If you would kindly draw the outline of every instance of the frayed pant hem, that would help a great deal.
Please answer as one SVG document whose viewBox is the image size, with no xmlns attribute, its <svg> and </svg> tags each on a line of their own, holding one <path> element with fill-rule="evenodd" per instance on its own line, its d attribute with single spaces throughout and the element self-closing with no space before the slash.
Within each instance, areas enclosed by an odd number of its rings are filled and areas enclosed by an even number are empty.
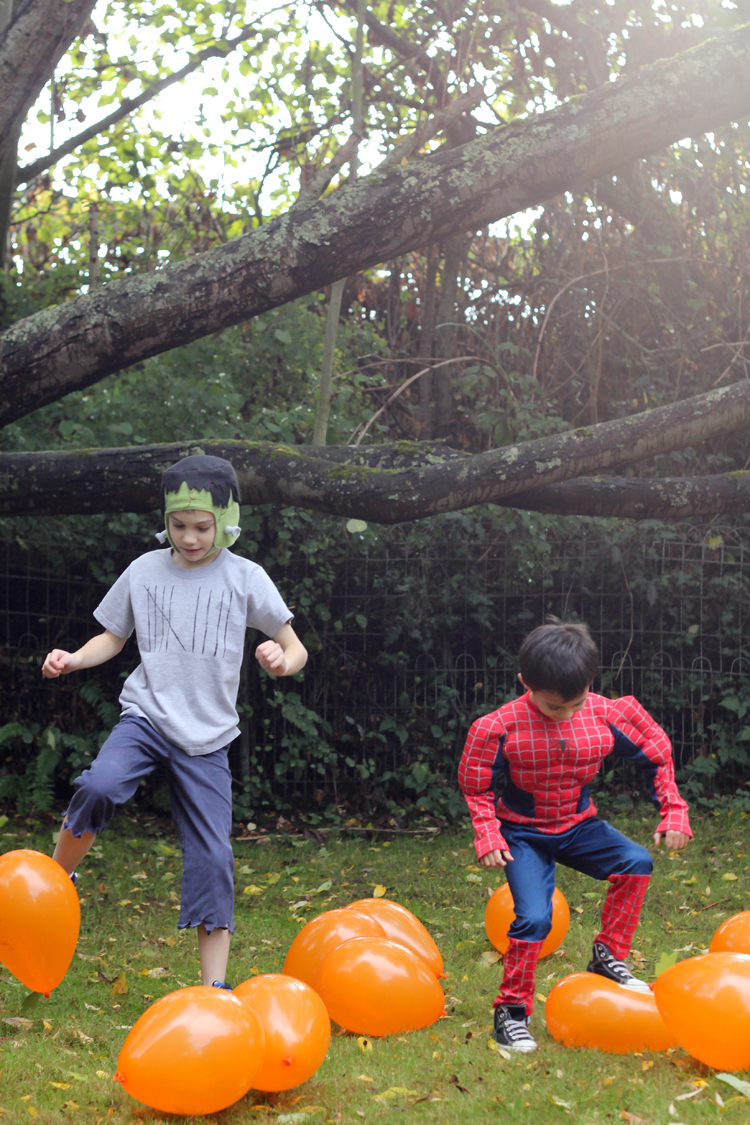
<svg viewBox="0 0 750 1125">
<path fill-rule="evenodd" d="M 232 936 L 235 933 L 234 922 L 226 923 L 210 922 L 205 920 L 193 921 L 185 921 L 179 920 L 176 927 L 181 930 L 191 928 L 196 928 L 203 925 L 208 936 L 216 929 L 227 929 Z"/>
</svg>

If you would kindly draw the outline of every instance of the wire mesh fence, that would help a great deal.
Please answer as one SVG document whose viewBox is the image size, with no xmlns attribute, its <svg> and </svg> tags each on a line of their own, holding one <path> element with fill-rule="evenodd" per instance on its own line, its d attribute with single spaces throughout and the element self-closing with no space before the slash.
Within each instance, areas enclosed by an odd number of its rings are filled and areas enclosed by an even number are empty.
<svg viewBox="0 0 750 1125">
<path fill-rule="evenodd" d="M 583 521 L 553 539 L 534 534 L 499 538 L 482 552 L 462 551 L 436 537 L 416 550 L 408 537 L 383 537 L 343 556 L 323 609 L 294 621 L 299 633 L 313 637 L 313 655 L 301 681 L 269 682 L 248 654 L 239 697 L 243 734 L 233 749 L 234 770 L 240 780 L 260 771 L 279 792 L 297 799 L 321 794 L 336 799 L 344 787 L 394 772 L 439 742 L 443 767 L 454 768 L 470 721 L 517 694 L 517 653 L 523 636 L 549 614 L 588 623 L 603 658 L 595 689 L 611 695 L 634 694 L 672 736 L 678 766 L 715 753 L 715 722 L 735 719 L 725 702 L 741 693 L 750 667 L 745 628 L 749 597 L 750 533 L 735 528 L 643 526 L 615 536 L 603 521 Z M 36 560 L 17 539 L 0 540 L 0 655 L 6 670 L 1 696 L 6 721 L 76 723 L 75 711 L 60 702 L 75 693 L 71 684 L 56 692 L 38 674 L 45 653 L 52 647 L 75 648 L 97 629 L 90 613 L 107 587 L 81 559 Z M 138 659 L 131 644 L 117 661 L 85 675 L 99 678 L 114 700 L 122 677 Z M 290 604 L 306 564 L 294 555 L 286 570 L 272 575 Z M 131 559 L 124 556 L 110 560 L 116 573 Z M 743 738 L 744 728 L 735 722 L 732 737 Z"/>
</svg>

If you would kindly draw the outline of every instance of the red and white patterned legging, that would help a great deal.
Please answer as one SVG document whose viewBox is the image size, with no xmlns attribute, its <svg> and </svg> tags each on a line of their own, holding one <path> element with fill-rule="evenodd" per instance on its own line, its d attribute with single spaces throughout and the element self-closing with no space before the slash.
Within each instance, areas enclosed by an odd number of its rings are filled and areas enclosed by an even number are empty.
<svg viewBox="0 0 750 1125">
<path fill-rule="evenodd" d="M 610 884 L 602 910 L 602 927 L 594 941 L 605 944 L 616 958 L 624 959 L 629 952 L 650 877 L 644 874 L 614 874 L 607 877 Z M 511 939 L 504 958 L 504 974 L 500 992 L 492 1005 L 522 1005 L 529 1016 L 532 1012 L 535 986 L 535 971 L 543 941 L 527 941 Z"/>
</svg>

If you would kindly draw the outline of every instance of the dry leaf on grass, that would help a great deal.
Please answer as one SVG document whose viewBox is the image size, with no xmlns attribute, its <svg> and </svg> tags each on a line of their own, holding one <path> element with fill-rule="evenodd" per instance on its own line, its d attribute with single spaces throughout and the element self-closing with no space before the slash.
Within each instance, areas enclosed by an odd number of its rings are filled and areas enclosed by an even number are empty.
<svg viewBox="0 0 750 1125">
<path fill-rule="evenodd" d="M 386 888 L 383 884 L 379 884 L 374 887 L 373 892 L 373 898 L 379 898 L 384 897 L 386 893 Z"/>
<path fill-rule="evenodd" d="M 126 977 L 126 973 L 124 970 L 119 973 L 112 983 L 111 994 L 114 997 L 121 995 L 126 995 L 129 991 Z"/>
<path fill-rule="evenodd" d="M 360 1050 L 364 1052 L 370 1052 L 373 1050 L 373 1046 L 372 1041 L 365 1037 L 361 1036 L 357 1038 L 357 1045 Z"/>
</svg>

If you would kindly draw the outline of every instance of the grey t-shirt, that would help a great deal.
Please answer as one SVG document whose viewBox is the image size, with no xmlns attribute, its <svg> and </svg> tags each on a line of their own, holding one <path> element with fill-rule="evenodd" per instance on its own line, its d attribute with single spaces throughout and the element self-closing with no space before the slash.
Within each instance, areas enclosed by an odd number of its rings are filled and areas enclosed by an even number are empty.
<svg viewBox="0 0 750 1125">
<path fill-rule="evenodd" d="M 133 714 L 146 719 L 164 736 L 191 756 L 208 754 L 227 745 L 239 734 L 236 704 L 246 627 L 253 627 L 272 637 L 293 617 L 271 579 L 259 565 L 223 549 L 212 563 L 202 567 L 183 569 L 172 560 L 170 549 L 152 551 L 136 559 L 113 585 L 93 613 L 100 625 L 120 637 L 128 638 L 135 628 L 141 663 L 126 680 L 119 700 L 124 714 Z"/>
</svg>

